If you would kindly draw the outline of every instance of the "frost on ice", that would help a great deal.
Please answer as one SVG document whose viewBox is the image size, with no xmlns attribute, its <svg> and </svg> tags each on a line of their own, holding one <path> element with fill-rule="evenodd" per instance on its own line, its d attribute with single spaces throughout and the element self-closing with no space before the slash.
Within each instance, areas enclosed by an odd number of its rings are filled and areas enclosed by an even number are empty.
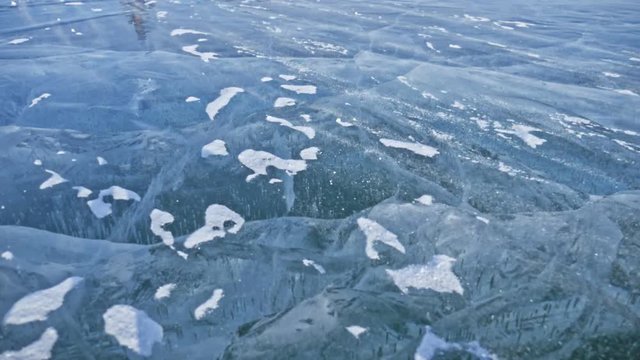
<svg viewBox="0 0 640 360">
<path fill-rule="evenodd" d="M 357 325 L 354 325 L 346 327 L 346 330 L 350 333 L 357 339 L 359 339 L 360 335 L 361 335 L 367 331 L 368 329 Z"/>
<path fill-rule="evenodd" d="M 220 90 L 219 97 L 213 101 L 207 104 L 206 108 L 206 112 L 211 120 L 213 121 L 220 110 L 227 106 L 233 97 L 239 93 L 244 92 L 244 89 L 237 87 L 228 87 Z"/>
<path fill-rule="evenodd" d="M 220 300 L 224 297 L 224 293 L 222 289 L 215 289 L 212 294 L 210 298 L 200 305 L 194 310 L 194 315 L 197 320 L 200 320 L 206 316 L 210 312 L 218 308 Z"/>
<path fill-rule="evenodd" d="M 87 203 L 89 207 L 95 216 L 100 219 L 104 218 L 112 213 L 112 204 L 104 201 L 104 197 L 108 196 L 112 196 L 113 200 L 133 200 L 138 202 L 141 200 L 140 196 L 136 193 L 130 190 L 123 188 L 119 186 L 112 186 L 107 189 L 101 190 L 97 198 L 93 200 L 89 200 Z"/>
<path fill-rule="evenodd" d="M 62 177 L 62 176 L 55 172 L 50 170 L 45 169 L 45 173 L 46 172 L 52 175 L 39 186 L 39 189 L 43 190 L 44 189 L 50 188 L 56 185 L 67 182 L 68 180 Z"/>
<path fill-rule="evenodd" d="M 217 238 L 221 238 L 225 236 L 227 232 L 234 234 L 240 230 L 244 224 L 245 220 L 238 214 L 224 205 L 214 204 L 208 207 L 205 214 L 205 225 L 194 232 L 185 240 L 184 246 L 187 248 L 193 248 L 205 242 L 211 241 Z M 225 228 L 225 223 L 230 222 L 234 223 L 229 229 Z"/>
<path fill-rule="evenodd" d="M 217 139 L 203 146 L 201 150 L 201 157 L 206 158 L 212 156 L 225 156 L 229 154 L 226 148 L 226 143 L 222 140 Z"/>
<path fill-rule="evenodd" d="M 404 293 L 408 293 L 409 288 L 422 289 L 430 289 L 438 292 L 447 293 L 457 293 L 462 295 L 464 291 L 458 277 L 453 273 L 452 268 L 455 259 L 445 255 L 435 255 L 430 262 L 425 265 L 410 265 L 404 268 L 397 270 L 386 269 L 386 271 L 392 279 L 396 286 Z"/>
<path fill-rule="evenodd" d="M 103 319 L 105 323 L 105 333 L 114 337 L 120 345 L 128 348 L 138 354 L 144 356 L 151 356 L 154 343 L 162 341 L 163 335 L 163 328 L 153 320 L 143 311 L 128 305 L 114 305 L 107 310 L 103 315 Z"/>
<path fill-rule="evenodd" d="M 161 300 L 169 297 L 174 289 L 178 286 L 174 283 L 169 283 L 164 285 L 163 285 L 158 288 L 157 289 L 154 295 L 154 299 L 159 300 Z"/>
<path fill-rule="evenodd" d="M 46 360 L 51 358 L 53 348 L 58 339 L 58 334 L 54 327 L 48 327 L 37 340 L 30 344 L 19 350 L 10 350 L 0 353 L 0 360 Z"/>
<path fill-rule="evenodd" d="M 366 239 L 365 254 L 371 259 L 379 259 L 379 254 L 375 248 L 375 242 L 381 242 L 391 247 L 404 254 L 405 250 L 404 246 L 399 241 L 396 235 L 386 229 L 381 225 L 374 221 L 366 218 L 358 218 L 357 223 L 361 231 L 365 234 Z"/>
<path fill-rule="evenodd" d="M 4 324 L 20 325 L 36 321 L 42 321 L 47 320 L 49 314 L 54 311 L 60 308 L 63 304 L 66 294 L 84 280 L 80 277 L 70 277 L 60 283 L 52 287 L 34 292 L 25 296 L 16 302 L 10 309 L 4 317 Z"/>
<path fill-rule="evenodd" d="M 171 247 L 174 243 L 174 238 L 171 232 L 164 229 L 163 226 L 174 222 L 174 218 L 172 214 L 158 209 L 153 209 L 150 214 L 151 222 L 150 229 L 154 235 L 158 236 L 162 239 L 164 244 Z"/>
<path fill-rule="evenodd" d="M 263 175 L 267 175 L 267 167 L 273 167 L 285 171 L 290 175 L 294 175 L 298 172 L 306 170 L 307 165 L 305 160 L 283 159 L 265 151 L 258 151 L 251 149 L 247 149 L 240 153 L 238 156 L 239 161 L 254 172 L 254 173 L 246 177 L 246 181 L 249 182 L 258 176 Z"/>
<path fill-rule="evenodd" d="M 384 139 L 380 139 L 380 142 L 387 147 L 402 149 L 408 150 L 418 155 L 429 157 L 433 157 L 440 153 L 436 148 L 426 145 L 418 143 L 410 142 L 406 142 L 382 138 Z"/>
<path fill-rule="evenodd" d="M 306 126 L 297 126 L 293 125 L 290 121 L 280 118 L 272 116 L 266 115 L 266 121 L 279 124 L 280 125 L 302 133 L 310 139 L 313 139 L 315 136 L 315 131 L 313 128 Z"/>
</svg>

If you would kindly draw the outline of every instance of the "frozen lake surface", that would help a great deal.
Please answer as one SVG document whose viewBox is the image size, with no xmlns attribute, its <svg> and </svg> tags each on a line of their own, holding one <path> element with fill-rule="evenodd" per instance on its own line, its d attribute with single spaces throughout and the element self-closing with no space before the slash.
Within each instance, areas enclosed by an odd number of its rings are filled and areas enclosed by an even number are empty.
<svg viewBox="0 0 640 360">
<path fill-rule="evenodd" d="M 633 1 L 397 1 L 277 0 L 209 1 L 184 0 L 116 1 L 1 0 L 0 17 L 0 359 L 632 359 L 640 353 L 640 3 Z"/>
</svg>

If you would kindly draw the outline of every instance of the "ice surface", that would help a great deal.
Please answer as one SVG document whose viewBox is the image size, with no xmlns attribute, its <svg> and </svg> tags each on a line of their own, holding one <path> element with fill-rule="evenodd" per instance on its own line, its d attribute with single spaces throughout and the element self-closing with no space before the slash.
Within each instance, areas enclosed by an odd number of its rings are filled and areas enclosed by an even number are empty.
<svg viewBox="0 0 640 360">
<path fill-rule="evenodd" d="M 0 326 L 0 353 L 19 351 L 40 338 L 47 327 L 55 328 L 60 337 L 45 355 L 54 359 L 137 359 L 143 357 L 105 332 L 103 313 L 116 304 L 139 308 L 165 329 L 148 357 L 160 359 L 412 359 L 423 342 L 441 344 L 428 356 L 438 359 L 497 357 L 504 359 L 635 359 L 640 341 L 639 263 L 640 165 L 640 44 L 637 39 L 639 4 L 633 1 L 366 1 L 120 1 L 67 6 L 64 1 L 6 1 L 0 11 L 0 252 L 0 260 L 0 316 L 4 316 L 19 299 L 71 277 L 85 278 L 44 321 Z M 214 289 L 225 289 L 219 307 L 197 321 L 193 311 L 210 298 Z M 69 182 L 38 190 L 51 175 L 49 169 Z M 210 204 L 224 206 L 225 212 L 203 220 Z M 355 326 L 368 330 L 356 337 L 346 329 Z M 117 184 L 122 191 L 100 192 Z M 436 261 L 443 254 L 456 261 Z"/>
<path fill-rule="evenodd" d="M 4 324 L 19 325 L 37 321 L 45 321 L 50 313 L 60 308 L 63 304 L 66 295 L 79 284 L 84 280 L 80 277 L 69 277 L 55 286 L 34 292 L 25 296 L 13 304 L 13 305 L 5 315 L 3 321 Z"/>
<path fill-rule="evenodd" d="M 163 328 L 143 311 L 128 305 L 112 305 L 103 315 L 105 333 L 114 337 L 119 344 L 143 356 L 151 356 L 154 344 L 163 340 Z"/>
</svg>

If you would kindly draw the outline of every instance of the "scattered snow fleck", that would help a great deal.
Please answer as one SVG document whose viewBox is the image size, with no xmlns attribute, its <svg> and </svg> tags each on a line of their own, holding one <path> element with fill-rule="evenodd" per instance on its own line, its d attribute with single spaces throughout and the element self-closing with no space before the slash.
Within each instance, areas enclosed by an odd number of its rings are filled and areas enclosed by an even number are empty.
<svg viewBox="0 0 640 360">
<path fill-rule="evenodd" d="M 150 229 L 154 235 L 158 236 L 162 239 L 164 244 L 171 247 L 174 243 L 174 238 L 171 232 L 164 229 L 163 227 L 164 225 L 173 223 L 175 219 L 171 213 L 157 209 L 153 209 L 150 215 L 151 222 Z"/>
<path fill-rule="evenodd" d="M 307 166 L 305 160 L 285 159 L 264 151 L 258 151 L 251 149 L 247 149 L 240 153 L 238 156 L 239 161 L 254 172 L 254 173 L 246 177 L 246 181 L 249 182 L 259 175 L 267 175 L 267 168 L 271 166 L 285 171 L 290 175 L 294 175 L 298 172 L 306 170 Z"/>
<path fill-rule="evenodd" d="M 309 122 L 311 121 L 311 116 L 308 114 L 301 114 L 300 117 L 302 117 L 304 121 Z"/>
<path fill-rule="evenodd" d="M 478 216 L 476 216 L 476 219 L 486 224 L 489 224 L 490 222 L 490 220 L 484 217 Z"/>
<path fill-rule="evenodd" d="M 617 73 L 609 72 L 603 72 L 602 74 L 605 76 L 614 78 L 618 78 L 622 76 L 621 75 Z"/>
<path fill-rule="evenodd" d="M 316 263 L 312 260 L 307 259 L 303 259 L 302 261 L 305 267 L 310 267 L 310 266 L 317 270 L 320 274 L 325 274 L 326 272 L 324 268 L 320 265 Z"/>
<path fill-rule="evenodd" d="M 42 165 L 42 161 L 39 159 L 35 159 L 37 160 L 34 160 L 33 164 L 37 166 L 41 166 Z"/>
<path fill-rule="evenodd" d="M 80 6 L 84 4 L 83 2 L 66 2 L 65 5 L 70 6 Z"/>
<path fill-rule="evenodd" d="M 263 77 L 259 80 L 262 82 L 269 82 L 273 80 L 273 78 L 271 77 Z"/>
<path fill-rule="evenodd" d="M 183 51 L 193 55 L 201 58 L 201 60 L 208 63 L 211 60 L 217 59 L 217 53 L 213 52 L 200 52 L 196 49 L 200 46 L 196 44 L 197 45 L 191 45 L 183 46 L 182 49 Z"/>
<path fill-rule="evenodd" d="M 153 320 L 143 311 L 128 305 L 114 305 L 107 310 L 103 315 L 105 326 L 105 333 L 114 337 L 120 345 L 128 348 L 138 354 L 144 356 L 151 356 L 154 343 L 162 341 L 163 335 L 163 330 L 161 326 Z"/>
<path fill-rule="evenodd" d="M 365 254 L 371 259 L 380 259 L 379 254 L 374 247 L 375 242 L 381 242 L 395 249 L 404 254 L 405 250 L 404 246 L 399 241 L 396 235 L 386 229 L 381 225 L 374 221 L 366 218 L 361 217 L 356 221 L 361 231 L 365 234 L 366 239 Z"/>
<path fill-rule="evenodd" d="M 217 238 L 221 238 L 225 236 L 227 232 L 234 234 L 238 232 L 243 226 L 245 221 L 241 216 L 224 205 L 212 204 L 206 209 L 205 216 L 205 225 L 198 229 L 188 236 L 184 243 L 185 247 L 190 249 L 198 246 L 202 243 L 211 241 Z M 225 222 L 234 222 L 233 226 L 227 229 L 225 227 Z"/>
<path fill-rule="evenodd" d="M 156 16 L 159 19 L 165 19 L 168 14 L 168 12 L 166 11 L 157 11 Z M 97 9 L 100 11 L 102 11 L 102 9 Z M 91 10 L 94 11 L 94 9 Z"/>
<path fill-rule="evenodd" d="M 77 197 L 80 198 L 85 198 L 91 195 L 92 193 L 93 192 L 89 189 L 83 186 L 73 186 L 72 188 L 75 190 L 77 190 Z"/>
<path fill-rule="evenodd" d="M 13 260 L 14 256 L 12 252 L 10 251 L 4 251 L 0 256 L 3 259 L 9 261 Z"/>
<path fill-rule="evenodd" d="M 225 156 L 229 154 L 226 148 L 226 143 L 222 140 L 217 139 L 203 146 L 201 150 L 201 157 L 206 158 L 212 156 Z"/>
<path fill-rule="evenodd" d="M 158 288 L 157 289 L 154 295 L 154 299 L 157 300 L 161 300 L 167 298 L 171 295 L 171 292 L 175 289 L 177 285 L 174 283 L 170 283 L 163 285 Z"/>
<path fill-rule="evenodd" d="M 457 101 L 454 101 L 454 102 L 451 106 L 458 109 L 463 110 L 467 107 L 461 103 Z"/>
<path fill-rule="evenodd" d="M 58 155 L 62 155 L 66 154 L 66 151 L 61 150 L 55 153 Z"/>
<path fill-rule="evenodd" d="M 547 140 L 538 137 L 531 134 L 530 132 L 535 131 L 540 131 L 542 130 L 532 127 L 526 125 L 514 124 L 511 130 L 503 129 L 494 129 L 497 133 L 511 134 L 515 135 L 520 138 L 529 146 L 535 149 L 538 146 L 544 144 Z"/>
<path fill-rule="evenodd" d="M 359 336 L 367 331 L 368 331 L 368 329 L 357 325 L 353 325 L 345 328 L 348 332 L 352 334 L 356 339 L 359 339 Z"/>
<path fill-rule="evenodd" d="M 185 99 L 185 103 L 186 101 L 187 103 L 200 101 L 200 98 L 194 96 L 190 96 Z"/>
<path fill-rule="evenodd" d="M 96 159 L 99 166 L 103 166 L 108 164 L 107 159 L 106 161 L 103 157 L 97 156 L 97 158 Z"/>
<path fill-rule="evenodd" d="M 630 90 L 624 89 L 614 89 L 615 92 L 625 95 L 636 96 L 640 96 L 636 93 Z"/>
<path fill-rule="evenodd" d="M 30 40 L 29 38 L 16 38 L 18 39 L 14 39 L 8 42 L 8 44 L 15 45 L 20 44 L 26 42 Z"/>
<path fill-rule="evenodd" d="M 16 351 L 9 350 L 0 354 L 0 359 L 5 360 L 46 360 L 51 358 L 52 354 L 52 350 L 58 338 L 58 332 L 52 327 L 48 327 L 42 334 L 39 339 L 21 349 Z"/>
<path fill-rule="evenodd" d="M 181 36 L 187 34 L 193 34 L 204 35 L 208 35 L 208 33 L 195 30 L 187 29 L 175 29 L 171 31 L 170 35 L 173 36 Z"/>
<path fill-rule="evenodd" d="M 473 16 L 466 14 L 464 14 L 464 18 L 465 18 L 468 20 L 476 22 L 489 22 L 490 20 L 490 19 L 483 17 L 479 17 Z"/>
<path fill-rule="evenodd" d="M 287 120 L 267 115 L 266 117 L 266 121 L 279 124 L 279 125 L 290 128 L 290 129 L 298 131 L 302 133 L 310 139 L 313 139 L 315 136 L 315 131 L 313 128 L 305 126 L 296 126 Z"/>
<path fill-rule="evenodd" d="M 224 293 L 222 289 L 215 289 L 213 292 L 211 297 L 206 301 L 197 307 L 194 312 L 194 315 L 197 320 L 200 320 L 206 316 L 209 312 L 218 308 L 220 300 L 224 297 Z"/>
<path fill-rule="evenodd" d="M 343 127 L 349 127 L 356 126 L 352 123 L 344 121 L 340 118 L 337 118 L 336 121 L 336 123 Z"/>
<path fill-rule="evenodd" d="M 460 46 L 456 44 L 449 44 L 449 48 L 457 49 L 461 49 L 461 46 Z"/>
<path fill-rule="evenodd" d="M 488 42 L 486 43 L 492 46 L 503 48 L 507 48 L 507 46 L 499 43 L 493 42 Z"/>
<path fill-rule="evenodd" d="M 285 97 L 278 97 L 275 101 L 273 106 L 275 107 L 273 108 L 280 108 L 284 107 L 293 106 L 297 103 L 296 102 L 294 99 Z"/>
<path fill-rule="evenodd" d="M 432 50 L 437 52 L 441 52 L 438 50 L 437 50 L 431 42 L 426 42 L 427 47 Z"/>
<path fill-rule="evenodd" d="M 425 265 L 410 265 L 398 270 L 387 269 L 386 271 L 392 279 L 396 286 L 404 293 L 408 293 L 409 288 L 422 289 L 430 289 L 437 292 L 448 293 L 458 293 L 462 295 L 464 291 L 458 277 L 451 271 L 455 259 L 445 255 L 435 255 L 430 262 Z"/>
<path fill-rule="evenodd" d="M 433 157 L 440 153 L 437 149 L 430 146 L 418 143 L 406 142 L 383 138 L 379 140 L 384 146 L 393 148 L 404 149 L 408 150 L 418 155 L 429 157 Z"/>
<path fill-rule="evenodd" d="M 269 180 L 269 184 L 281 183 L 284 182 L 280 179 L 276 178 L 272 178 Z"/>
<path fill-rule="evenodd" d="M 211 120 L 213 121 L 220 110 L 227 106 L 233 97 L 239 93 L 243 93 L 244 89 L 237 87 L 227 87 L 220 90 L 219 97 L 217 98 L 206 106 L 206 112 Z"/>
<path fill-rule="evenodd" d="M 80 277 L 69 277 L 60 283 L 52 287 L 45 289 L 36 291 L 25 296 L 16 302 L 4 316 L 4 325 L 10 324 L 17 325 L 25 324 L 36 321 L 45 321 L 50 313 L 60 308 L 63 304 L 66 294 L 84 280 Z"/>
<path fill-rule="evenodd" d="M 300 155 L 301 159 L 306 160 L 317 160 L 317 155 L 320 149 L 317 147 L 310 147 L 302 150 L 301 149 Z"/>
<path fill-rule="evenodd" d="M 316 86 L 310 85 L 294 85 L 284 84 L 280 86 L 287 90 L 295 92 L 298 94 L 316 94 L 317 90 Z"/>
<path fill-rule="evenodd" d="M 418 198 L 415 199 L 415 201 L 421 204 L 426 205 L 432 205 L 433 203 L 434 198 L 430 195 L 423 195 Z"/>
<path fill-rule="evenodd" d="M 280 78 L 286 81 L 296 80 L 296 76 L 292 75 L 286 75 L 283 74 L 279 75 Z"/>
<path fill-rule="evenodd" d="M 640 62 L 640 58 L 634 57 L 630 57 L 629 60 L 632 61 L 636 62 Z"/>
<path fill-rule="evenodd" d="M 50 170 L 45 169 L 45 172 L 51 174 L 50 178 L 44 181 L 39 187 L 39 189 L 43 190 L 68 181 L 68 180 L 62 177 L 62 176 L 55 172 Z"/>
<path fill-rule="evenodd" d="M 39 96 L 33 99 L 29 107 L 30 108 L 36 105 L 41 101 L 44 99 L 48 98 L 52 95 L 49 93 L 44 93 Z"/>
<path fill-rule="evenodd" d="M 113 197 L 113 200 L 133 200 L 138 202 L 141 200 L 140 196 L 136 193 L 130 190 L 123 188 L 119 186 L 111 186 L 110 188 L 101 190 L 99 193 L 98 198 L 88 201 L 87 203 L 93 213 L 97 218 L 101 219 L 111 214 L 112 212 L 112 208 L 111 203 L 104 202 L 104 197 L 109 196 L 109 195 Z"/>
</svg>

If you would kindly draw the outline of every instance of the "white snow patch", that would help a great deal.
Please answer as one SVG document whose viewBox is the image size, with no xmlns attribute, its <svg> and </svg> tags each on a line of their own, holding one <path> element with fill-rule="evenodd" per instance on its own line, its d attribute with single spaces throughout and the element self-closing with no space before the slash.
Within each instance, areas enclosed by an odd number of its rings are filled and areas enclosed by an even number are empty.
<svg viewBox="0 0 640 360">
<path fill-rule="evenodd" d="M 10 251 L 4 251 L 0 256 L 1 258 L 5 260 L 10 261 L 14 259 L 14 256 L 12 252 Z"/>
<path fill-rule="evenodd" d="M 238 156 L 239 161 L 254 172 L 254 173 L 246 177 L 246 181 L 249 182 L 259 175 L 267 175 L 267 168 L 272 166 L 278 169 L 286 171 L 287 174 L 294 175 L 301 171 L 306 170 L 307 165 L 305 160 L 285 159 L 264 151 L 259 151 L 251 149 L 247 149 L 240 153 Z"/>
<path fill-rule="evenodd" d="M 282 183 L 283 181 L 283 180 L 276 178 L 272 178 L 269 180 L 269 184 L 271 184 Z"/>
<path fill-rule="evenodd" d="M 103 166 L 108 164 L 107 159 L 106 161 L 103 157 L 99 156 L 98 155 L 96 159 L 99 166 Z"/>
<path fill-rule="evenodd" d="M 45 321 L 50 313 L 60 308 L 63 304 L 66 294 L 84 280 L 80 277 L 69 277 L 60 283 L 52 287 L 31 293 L 18 300 L 9 310 L 4 317 L 3 323 L 6 325 L 10 324 L 17 325 L 25 324 L 36 321 Z"/>
<path fill-rule="evenodd" d="M 44 99 L 48 98 L 52 95 L 49 93 L 44 93 L 39 96 L 33 99 L 29 107 L 30 108 L 36 105 L 41 101 Z"/>
<path fill-rule="evenodd" d="M 440 51 L 435 48 L 434 45 L 430 42 L 426 42 L 426 46 L 430 49 L 439 53 Z"/>
<path fill-rule="evenodd" d="M 201 150 L 201 157 L 206 158 L 210 156 L 225 156 L 229 154 L 226 148 L 226 143 L 222 140 L 217 139 L 203 146 Z"/>
<path fill-rule="evenodd" d="M 432 205 L 434 200 L 433 196 L 429 195 L 423 195 L 418 198 L 415 199 L 415 201 L 421 204 L 426 205 Z"/>
<path fill-rule="evenodd" d="M 418 347 L 414 356 L 414 360 L 431 360 L 440 352 L 454 350 L 461 351 L 461 350 L 474 355 L 481 360 L 498 360 L 498 357 L 480 346 L 480 344 L 476 341 L 459 344 L 461 343 L 448 342 L 433 333 L 430 326 L 425 326 L 425 335 L 424 335 L 419 346 Z"/>
<path fill-rule="evenodd" d="M 287 81 L 295 80 L 297 76 L 291 75 L 280 74 L 279 77 L 284 80 Z"/>
<path fill-rule="evenodd" d="M 429 157 L 433 157 L 440 153 L 437 149 L 433 147 L 419 143 L 406 142 L 389 139 L 384 138 L 379 140 L 384 146 L 388 147 L 408 150 L 418 155 Z"/>
<path fill-rule="evenodd" d="M 84 4 L 83 2 L 66 2 L 65 5 L 70 6 L 80 6 Z"/>
<path fill-rule="evenodd" d="M 493 42 L 487 42 L 487 44 L 488 44 L 495 47 L 503 48 L 507 48 L 507 46 L 499 43 Z"/>
<path fill-rule="evenodd" d="M 186 101 L 187 103 L 200 101 L 200 98 L 194 96 L 190 96 L 185 99 L 185 103 Z"/>
<path fill-rule="evenodd" d="M 133 200 L 138 202 L 141 200 L 140 196 L 136 193 L 130 190 L 123 188 L 119 186 L 111 186 L 110 188 L 101 190 L 99 193 L 98 198 L 86 202 L 95 216 L 100 219 L 106 217 L 112 213 L 112 204 L 104 202 L 104 197 L 109 196 L 109 195 L 113 197 L 113 200 Z"/>
<path fill-rule="evenodd" d="M 26 42 L 30 40 L 29 38 L 17 38 L 8 42 L 8 44 L 15 45 L 20 44 Z"/>
<path fill-rule="evenodd" d="M 317 155 L 320 150 L 318 147 L 310 147 L 302 150 L 301 149 L 300 155 L 301 159 L 306 160 L 317 160 Z"/>
<path fill-rule="evenodd" d="M 55 172 L 50 170 L 45 169 L 45 172 L 51 174 L 50 178 L 44 181 L 39 187 L 41 190 L 49 188 L 59 184 L 67 182 L 68 180 L 62 177 L 62 176 Z"/>
<path fill-rule="evenodd" d="M 320 265 L 316 263 L 312 260 L 307 259 L 303 259 L 302 261 L 305 267 L 312 267 L 321 274 L 325 274 L 326 272 L 323 266 Z"/>
<path fill-rule="evenodd" d="M 544 144 L 547 140 L 538 137 L 531 134 L 532 131 L 542 131 L 542 130 L 532 127 L 525 125 L 513 124 L 511 130 L 503 129 L 494 129 L 497 133 L 511 134 L 515 135 L 520 138 L 529 146 L 535 149 L 538 146 Z"/>
<path fill-rule="evenodd" d="M 217 53 L 213 52 L 200 52 L 196 49 L 200 46 L 196 44 L 197 45 L 191 45 L 183 46 L 182 49 L 185 52 L 201 58 L 201 60 L 207 63 L 211 60 L 217 59 Z"/>
<path fill-rule="evenodd" d="M 371 259 L 379 259 L 379 253 L 375 250 L 374 246 L 376 242 L 381 242 L 395 249 L 404 254 L 405 250 L 404 246 L 399 241 L 396 235 L 386 229 L 378 223 L 369 219 L 360 217 L 357 221 L 357 223 L 361 231 L 365 234 L 366 239 L 365 254 Z"/>
<path fill-rule="evenodd" d="M 294 85 L 284 84 L 280 86 L 287 90 L 295 92 L 298 94 L 316 94 L 317 90 L 316 86 L 310 85 Z"/>
<path fill-rule="evenodd" d="M 337 118 L 336 121 L 337 124 L 343 127 L 349 127 L 356 126 L 352 123 L 344 121 L 340 118 Z"/>
<path fill-rule="evenodd" d="M 273 80 L 273 78 L 271 77 L 263 77 L 259 80 L 262 82 L 269 82 Z"/>
<path fill-rule="evenodd" d="M 92 194 L 92 190 L 89 189 L 83 186 L 74 186 L 71 188 L 77 191 L 77 197 L 80 198 L 86 198 Z"/>
<path fill-rule="evenodd" d="M 150 229 L 154 235 L 160 237 L 165 245 L 170 246 L 174 245 L 174 238 L 172 233 L 164 229 L 163 226 L 174 222 L 174 216 L 168 212 L 163 211 L 158 209 L 153 209 L 150 215 L 151 222 Z"/>
<path fill-rule="evenodd" d="M 151 356 L 154 343 L 162 341 L 163 335 L 163 328 L 143 311 L 128 305 L 114 305 L 107 310 L 103 315 L 105 326 L 105 333 L 114 337 L 120 345 L 128 348 L 138 354 L 144 356 Z"/>
<path fill-rule="evenodd" d="M 461 49 L 461 46 L 460 46 L 456 44 L 449 44 L 449 48 L 457 49 Z"/>
<path fill-rule="evenodd" d="M 206 209 L 205 216 L 205 225 L 197 230 L 187 237 L 184 244 L 185 247 L 190 249 L 196 247 L 205 242 L 209 242 L 217 238 L 221 238 L 225 236 L 227 232 L 234 234 L 238 232 L 243 226 L 245 221 L 241 216 L 224 205 L 212 204 Z M 225 229 L 224 223 L 232 221 L 234 224 L 231 228 Z"/>
<path fill-rule="evenodd" d="M 614 89 L 614 91 L 620 94 L 634 96 L 640 96 L 636 93 L 630 90 L 626 89 Z"/>
<path fill-rule="evenodd" d="M 58 339 L 58 332 L 52 327 L 48 327 L 37 340 L 21 349 L 16 351 L 9 350 L 0 354 L 0 360 L 46 360 L 51 358 L 53 348 Z"/>
<path fill-rule="evenodd" d="M 278 97 L 275 101 L 273 106 L 275 107 L 273 108 L 280 108 L 284 107 L 293 106 L 297 103 L 296 102 L 294 99 L 286 97 Z"/>
<path fill-rule="evenodd" d="M 467 107 L 461 103 L 457 101 L 454 101 L 454 102 L 451 106 L 458 109 L 463 110 Z"/>
<path fill-rule="evenodd" d="M 207 35 L 208 35 L 208 33 L 190 29 L 175 29 L 171 31 L 170 35 L 173 36 L 181 36 L 187 34 Z"/>
<path fill-rule="evenodd" d="M 200 320 L 206 316 L 209 312 L 218 308 L 220 300 L 224 297 L 224 293 L 222 289 L 215 289 L 213 292 L 211 297 L 206 301 L 197 307 L 194 312 L 194 315 L 197 320 Z"/>
<path fill-rule="evenodd" d="M 305 122 L 311 122 L 311 120 L 312 120 L 310 115 L 308 114 L 301 114 L 300 117 L 302 117 Z"/>
<path fill-rule="evenodd" d="M 401 269 L 397 270 L 386 269 L 387 274 L 391 277 L 396 286 L 404 293 L 408 293 L 409 288 L 422 289 L 429 289 L 443 293 L 458 293 L 462 295 L 464 291 L 458 277 L 451 271 L 455 259 L 445 255 L 435 255 L 430 262 L 425 265 L 410 265 Z"/>
<path fill-rule="evenodd" d="M 353 325 L 345 328 L 348 332 L 352 334 L 356 339 L 359 339 L 360 335 L 361 335 L 367 331 L 368 331 L 368 329 L 357 325 Z"/>
<path fill-rule="evenodd" d="M 154 299 L 157 300 L 161 300 L 167 298 L 171 295 L 171 292 L 175 289 L 177 285 L 174 283 L 168 283 L 157 288 L 157 289 L 154 295 Z"/>
<path fill-rule="evenodd" d="M 218 113 L 221 109 L 228 105 L 232 98 L 239 93 L 243 93 L 244 89 L 237 87 L 227 87 L 220 90 L 219 97 L 206 105 L 206 112 L 212 122 Z"/>
<path fill-rule="evenodd" d="M 310 139 L 313 139 L 315 136 L 315 131 L 313 128 L 305 126 L 296 126 L 287 120 L 272 116 L 266 115 L 266 121 L 279 124 L 279 125 L 290 128 L 290 129 L 298 131 L 302 133 Z"/>
<path fill-rule="evenodd" d="M 617 73 L 609 72 L 602 72 L 603 75 L 608 77 L 617 78 L 621 77 L 621 75 Z"/>
<path fill-rule="evenodd" d="M 484 217 L 480 216 L 476 216 L 476 219 L 486 224 L 489 224 L 490 222 L 490 220 Z"/>
<path fill-rule="evenodd" d="M 464 18 L 471 21 L 478 22 L 489 22 L 490 20 L 489 18 L 483 17 L 477 16 L 479 17 L 468 15 L 469 14 L 464 14 Z"/>
<path fill-rule="evenodd" d="M 33 161 L 33 164 L 37 166 L 41 166 L 42 165 L 42 161 L 39 159 L 37 159 Z"/>
</svg>

